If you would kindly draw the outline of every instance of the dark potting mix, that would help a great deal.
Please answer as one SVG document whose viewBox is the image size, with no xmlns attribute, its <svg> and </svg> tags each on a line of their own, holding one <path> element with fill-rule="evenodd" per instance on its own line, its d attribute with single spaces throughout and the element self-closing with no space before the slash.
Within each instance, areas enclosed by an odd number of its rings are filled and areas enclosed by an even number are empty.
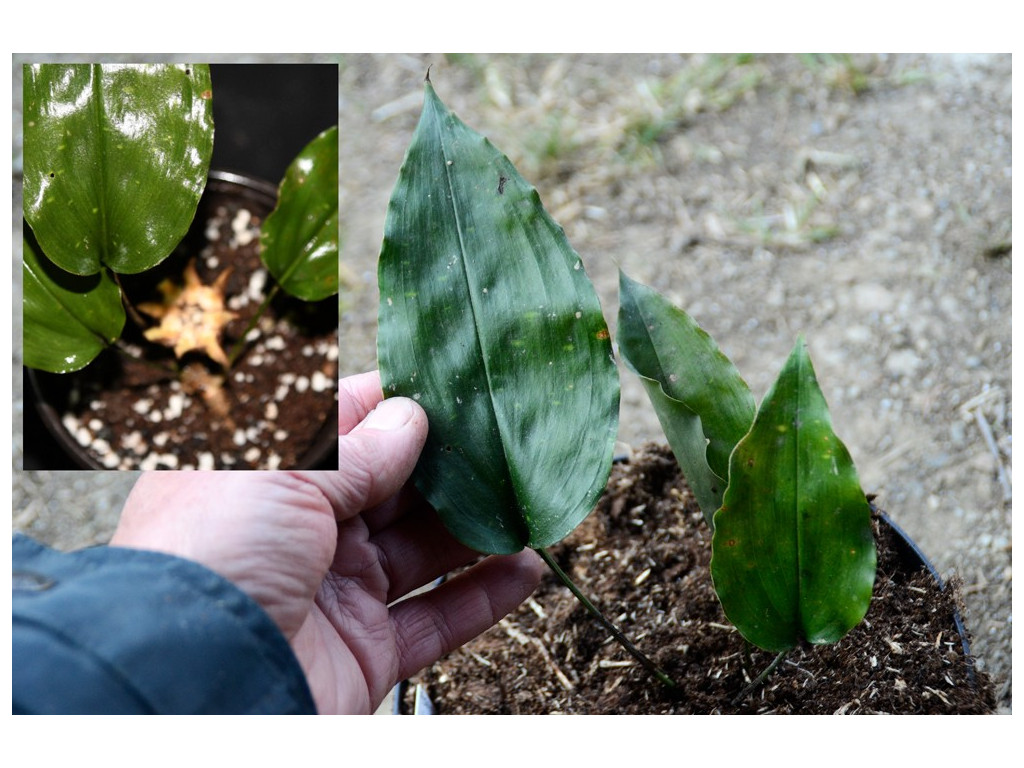
<svg viewBox="0 0 1024 768">
<path fill-rule="evenodd" d="M 668 447 L 650 444 L 634 451 L 630 461 L 614 464 L 610 481 L 594 513 L 550 551 L 570 577 L 626 635 L 676 681 L 679 690 L 669 690 L 644 671 L 549 572 L 529 599 L 493 628 L 412 678 L 401 700 L 402 711 L 413 712 L 417 684 L 439 714 L 978 714 L 994 712 L 993 684 L 965 654 L 958 628 L 959 585 L 952 581 L 942 589 L 924 565 L 909 563 L 903 541 L 876 513 L 874 520 L 878 567 L 871 603 L 865 619 L 838 643 L 794 648 L 762 684 L 749 687 L 776 656 L 747 644 L 723 612 L 710 580 L 711 533 Z"/>
</svg>

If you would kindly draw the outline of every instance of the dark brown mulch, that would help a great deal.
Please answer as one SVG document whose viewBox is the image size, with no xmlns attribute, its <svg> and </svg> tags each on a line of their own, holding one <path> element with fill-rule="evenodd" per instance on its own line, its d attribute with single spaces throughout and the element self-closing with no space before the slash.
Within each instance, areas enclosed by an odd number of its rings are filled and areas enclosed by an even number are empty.
<svg viewBox="0 0 1024 768">
<path fill-rule="evenodd" d="M 550 574 L 532 598 L 493 629 L 431 667 L 411 682 L 423 684 L 439 714 L 490 713 L 534 714 L 549 713 L 693 714 L 704 713 L 812 714 L 857 713 L 991 713 L 995 707 L 991 682 L 966 659 L 953 618 L 959 601 L 959 585 L 951 582 L 943 591 L 926 568 L 907 569 L 897 533 L 875 516 L 879 563 L 872 603 L 864 621 L 837 644 L 794 649 L 760 688 L 736 700 L 755 676 L 767 667 L 775 655 L 748 646 L 724 616 L 709 579 L 710 535 L 668 449 L 648 444 L 627 463 L 617 464 L 597 510 L 568 538 L 552 550 L 561 566 L 619 628 L 681 684 L 681 694 L 673 695 L 646 675 Z M 402 705 L 409 709 L 414 685 L 410 685 Z"/>
</svg>

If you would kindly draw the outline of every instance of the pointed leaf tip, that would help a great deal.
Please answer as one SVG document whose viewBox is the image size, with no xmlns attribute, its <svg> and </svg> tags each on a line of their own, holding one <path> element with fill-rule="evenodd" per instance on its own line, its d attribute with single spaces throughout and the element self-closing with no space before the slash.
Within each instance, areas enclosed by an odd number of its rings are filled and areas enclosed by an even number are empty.
<svg viewBox="0 0 1024 768">
<path fill-rule="evenodd" d="M 716 513 L 711 566 L 713 580 L 725 613 L 747 640 L 768 651 L 783 651 L 803 641 L 822 643 L 838 641 L 864 617 L 871 597 L 876 561 L 869 508 L 848 451 L 832 430 L 827 406 L 818 385 L 804 339 L 799 339 L 778 378 L 762 403 L 750 431 L 737 445 L 730 460 L 729 483 L 721 509 Z"/>
<path fill-rule="evenodd" d="M 607 482 L 617 428 L 619 382 L 598 297 L 560 227 L 545 212 L 535 191 L 500 152 L 448 110 L 427 81 L 424 108 L 391 197 L 378 269 L 379 291 L 378 358 L 385 394 L 415 397 L 428 413 L 430 432 L 414 477 L 417 484 L 455 536 L 478 551 L 501 553 L 548 546 L 564 537 L 590 512 Z"/>
</svg>

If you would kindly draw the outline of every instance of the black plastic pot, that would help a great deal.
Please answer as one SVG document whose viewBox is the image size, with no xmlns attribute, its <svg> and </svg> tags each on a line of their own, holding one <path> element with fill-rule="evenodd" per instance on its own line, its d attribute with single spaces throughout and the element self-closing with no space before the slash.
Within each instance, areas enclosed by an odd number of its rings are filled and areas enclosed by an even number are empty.
<svg viewBox="0 0 1024 768">
<path fill-rule="evenodd" d="M 24 469 L 105 469 L 104 465 L 69 433 L 61 420 L 70 399 L 75 374 L 57 375 L 25 368 L 25 389 L 30 405 L 26 410 L 24 425 Z M 277 187 L 267 182 L 233 173 L 212 171 L 192 230 L 186 238 L 186 242 L 205 226 L 203 212 L 211 198 L 228 195 L 240 200 L 261 219 L 272 211 L 276 203 Z M 290 469 L 337 469 L 337 409 L 336 402 L 325 416 L 325 422 L 313 441 L 295 465 L 284 467 Z M 161 277 L 162 269 L 158 267 L 142 278 L 152 283 Z M 133 277 L 124 278 L 126 284 L 133 282 Z"/>
<path fill-rule="evenodd" d="M 914 573 L 923 567 L 927 569 L 941 589 L 945 590 L 946 586 L 938 571 L 913 540 L 883 511 L 879 510 L 872 503 L 872 508 L 877 511 L 882 521 L 891 528 L 897 537 L 897 545 L 901 563 L 906 573 Z M 968 665 L 968 677 L 972 687 L 976 687 L 975 662 L 970 650 L 968 634 L 958 610 L 954 609 L 953 614 L 954 623 L 961 642 L 961 646 Z"/>
</svg>

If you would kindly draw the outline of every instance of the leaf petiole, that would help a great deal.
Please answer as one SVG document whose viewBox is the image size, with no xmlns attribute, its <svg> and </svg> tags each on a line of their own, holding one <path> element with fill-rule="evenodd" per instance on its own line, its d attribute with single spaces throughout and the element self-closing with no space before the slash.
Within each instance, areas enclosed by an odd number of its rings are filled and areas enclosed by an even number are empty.
<svg viewBox="0 0 1024 768">
<path fill-rule="evenodd" d="M 774 659 L 765 670 L 761 672 L 758 676 L 735 697 L 732 702 L 733 706 L 737 706 L 751 693 L 758 688 L 777 667 L 788 652 L 789 651 L 781 651 Z"/>
<path fill-rule="evenodd" d="M 559 566 L 546 550 L 538 548 L 536 551 L 559 579 L 625 650 L 637 660 L 647 671 L 658 679 L 662 684 L 671 689 L 679 688 L 677 683 L 670 677 L 647 656 L 637 648 L 633 644 L 627 637 L 604 616 L 601 612 L 579 589 Z"/>
<path fill-rule="evenodd" d="M 280 285 L 275 282 L 244 330 L 233 346 L 228 356 L 228 364 L 225 369 L 229 370 L 233 367 L 242 353 L 247 343 L 247 338 L 250 333 L 256 326 L 280 290 Z"/>
</svg>

